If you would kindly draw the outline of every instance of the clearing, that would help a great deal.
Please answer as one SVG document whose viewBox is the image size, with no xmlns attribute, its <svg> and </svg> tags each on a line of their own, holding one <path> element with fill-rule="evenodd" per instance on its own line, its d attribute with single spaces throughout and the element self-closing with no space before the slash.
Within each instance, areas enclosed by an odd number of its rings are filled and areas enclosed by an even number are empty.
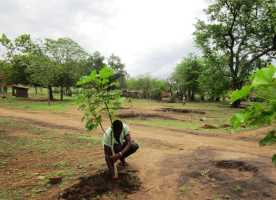
<svg viewBox="0 0 276 200">
<path fill-rule="evenodd" d="M 81 114 L 73 103 L 67 102 L 65 107 L 56 102 L 48 108 L 41 105 L 46 103 L 18 100 L 20 106 L 14 106 L 16 101 L 0 100 L 0 199 L 75 199 L 146 199 L 215 200 L 236 200 L 240 199 L 249 200 L 271 200 L 276 199 L 276 172 L 271 161 L 271 156 L 276 150 L 275 146 L 262 147 L 258 146 L 258 140 L 264 136 L 269 127 L 234 132 L 229 128 L 228 121 L 231 115 L 237 111 L 224 104 L 205 103 L 179 104 L 160 103 L 151 101 L 137 100 L 125 104 L 117 115 L 129 124 L 132 136 L 140 145 L 139 151 L 128 160 L 129 168 L 120 170 L 121 180 L 113 182 L 108 179 L 104 170 L 106 169 L 103 157 L 100 131 L 86 132 L 81 121 Z"/>
</svg>

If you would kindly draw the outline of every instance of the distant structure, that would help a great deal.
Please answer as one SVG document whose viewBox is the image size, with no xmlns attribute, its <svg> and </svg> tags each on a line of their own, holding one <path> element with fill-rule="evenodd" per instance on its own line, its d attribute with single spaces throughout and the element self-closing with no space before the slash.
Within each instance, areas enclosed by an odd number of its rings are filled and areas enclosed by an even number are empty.
<svg viewBox="0 0 276 200">
<path fill-rule="evenodd" d="M 28 98 L 28 89 L 30 88 L 23 86 L 17 85 L 13 85 L 12 88 L 12 95 L 16 97 L 19 97 Z"/>
<path fill-rule="evenodd" d="M 7 94 L 7 86 L 4 80 L 5 80 L 5 75 L 0 73 L 0 96 L 3 98 L 5 98 Z"/>
<path fill-rule="evenodd" d="M 124 90 L 122 93 L 122 94 L 124 97 L 133 98 L 142 98 L 143 93 L 141 91 L 137 90 L 130 90 L 132 91 L 128 90 Z"/>
<path fill-rule="evenodd" d="M 170 92 L 161 92 L 161 101 L 166 102 L 172 102 L 172 96 Z"/>
</svg>

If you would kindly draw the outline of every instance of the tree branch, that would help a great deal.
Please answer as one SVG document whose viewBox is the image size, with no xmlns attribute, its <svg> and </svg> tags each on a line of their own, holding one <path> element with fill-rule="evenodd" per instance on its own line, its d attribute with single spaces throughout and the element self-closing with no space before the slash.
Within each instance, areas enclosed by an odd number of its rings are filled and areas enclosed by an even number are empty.
<svg viewBox="0 0 276 200">
<path fill-rule="evenodd" d="M 255 61 L 265 55 L 274 50 L 276 50 L 276 33 L 273 38 L 272 47 L 271 47 L 256 55 L 247 63 L 250 65 Z"/>
</svg>

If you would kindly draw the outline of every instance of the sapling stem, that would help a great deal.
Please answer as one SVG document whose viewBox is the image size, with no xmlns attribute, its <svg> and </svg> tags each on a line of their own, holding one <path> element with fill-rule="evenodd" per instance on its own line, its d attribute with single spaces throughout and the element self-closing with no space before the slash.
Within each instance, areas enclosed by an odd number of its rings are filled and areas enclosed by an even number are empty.
<svg viewBox="0 0 276 200">
<path fill-rule="evenodd" d="M 107 103 L 105 101 L 104 103 L 106 107 L 106 109 L 108 113 L 109 118 L 111 125 L 111 127 L 113 123 L 111 114 Z M 113 163 L 114 173 L 114 178 L 118 178 L 118 170 L 116 164 L 115 166 L 115 162 Z M 111 143 L 112 149 L 111 147 L 112 152 L 112 156 L 116 155 L 115 154 L 113 146 L 113 129 L 111 132 Z"/>
</svg>

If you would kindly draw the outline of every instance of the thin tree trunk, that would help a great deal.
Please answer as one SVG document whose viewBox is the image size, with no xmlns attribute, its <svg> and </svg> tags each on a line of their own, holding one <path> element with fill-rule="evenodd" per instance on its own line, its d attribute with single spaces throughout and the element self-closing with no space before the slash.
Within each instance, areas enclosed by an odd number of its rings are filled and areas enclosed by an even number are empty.
<svg viewBox="0 0 276 200">
<path fill-rule="evenodd" d="M 48 86 L 48 103 L 50 106 L 50 102 L 54 100 L 53 95 L 52 87 L 50 86 Z"/>
<path fill-rule="evenodd" d="M 111 114 L 107 103 L 105 102 L 104 101 L 108 115 L 111 125 L 112 127 L 113 123 L 113 122 Z M 113 163 L 114 171 L 114 178 L 118 178 L 118 171 L 117 167 L 115 163 Z M 113 134 L 114 134 L 112 130 L 111 134 L 112 132 L 111 139 L 111 143 L 112 149 L 111 147 L 112 152 L 112 156 L 116 155 L 115 154 L 114 148 L 113 145 Z"/>
<path fill-rule="evenodd" d="M 191 92 L 192 91 L 188 90 L 187 95 L 187 101 L 190 102 L 191 100 Z"/>
<path fill-rule="evenodd" d="M 15 94 L 15 90 L 13 86 L 12 87 L 12 96 L 13 96 L 17 95 Z M 4 89 L 5 91 L 5 86 Z M 6 91 L 7 91 L 7 90 L 6 89 Z"/>
<path fill-rule="evenodd" d="M 239 80 L 234 79 L 232 83 L 232 89 L 234 90 L 238 90 L 242 88 L 242 82 L 238 81 Z M 231 104 L 231 107 L 235 108 L 239 108 L 241 103 L 241 100 L 238 100 L 234 102 Z"/>
<path fill-rule="evenodd" d="M 194 101 L 195 100 L 195 96 L 193 91 L 191 91 L 191 101 Z"/>
<path fill-rule="evenodd" d="M 234 102 L 231 104 L 231 107 L 235 108 L 239 108 L 241 103 L 241 100 L 238 100 Z"/>
<path fill-rule="evenodd" d="M 6 86 L 3 87 L 3 92 L 6 97 L 8 92 L 8 87 Z"/>
<path fill-rule="evenodd" d="M 62 85 L 60 88 L 60 100 L 63 101 L 64 89 L 64 87 Z"/>
</svg>

